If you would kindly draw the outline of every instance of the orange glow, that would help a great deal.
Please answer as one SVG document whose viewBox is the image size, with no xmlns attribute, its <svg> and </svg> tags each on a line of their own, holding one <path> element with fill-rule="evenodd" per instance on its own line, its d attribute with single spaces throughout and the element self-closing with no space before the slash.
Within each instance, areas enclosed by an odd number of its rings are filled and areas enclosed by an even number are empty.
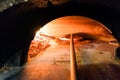
<svg viewBox="0 0 120 80">
<path fill-rule="evenodd" d="M 107 34 L 111 34 L 111 31 L 106 28 L 105 26 L 100 23 L 96 21 L 85 17 L 77 16 L 69 16 L 65 17 L 62 17 L 54 20 L 45 25 L 44 27 L 40 29 L 40 33 L 41 32 L 47 35 L 52 36 L 59 37 L 72 33 L 79 33 L 81 32 L 93 34 L 103 34 L 101 33 Z"/>
<path fill-rule="evenodd" d="M 48 23 L 41 28 L 36 34 L 33 41 L 31 43 L 28 54 L 28 60 L 33 57 L 40 53 L 40 51 L 44 50 L 51 45 L 54 45 L 55 43 L 49 40 L 52 40 L 48 38 L 57 38 L 61 40 L 65 40 L 68 41 L 70 40 L 69 36 L 71 33 L 74 34 L 78 33 L 81 35 L 77 35 L 74 41 L 82 40 L 84 36 L 91 37 L 95 39 L 97 39 L 102 41 L 109 42 L 107 43 L 117 41 L 112 35 L 112 33 L 109 29 L 99 22 L 95 20 L 89 18 L 78 16 L 65 16 L 67 17 L 62 17 L 54 20 Z M 112 44 L 114 45 L 118 44 L 117 42 L 116 44 Z"/>
<path fill-rule="evenodd" d="M 29 61 L 37 55 L 42 51 L 44 51 L 47 47 L 51 46 L 50 45 L 48 41 L 48 38 L 45 37 L 40 35 L 40 32 L 38 31 L 35 36 L 30 45 L 29 49 L 28 56 L 27 60 Z"/>
</svg>

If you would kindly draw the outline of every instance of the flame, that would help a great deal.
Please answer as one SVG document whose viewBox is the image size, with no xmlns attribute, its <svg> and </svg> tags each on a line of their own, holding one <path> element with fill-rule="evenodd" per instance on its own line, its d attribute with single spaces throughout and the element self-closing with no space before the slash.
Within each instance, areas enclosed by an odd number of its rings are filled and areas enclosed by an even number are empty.
<svg viewBox="0 0 120 80">
<path fill-rule="evenodd" d="M 41 35 L 40 31 L 37 31 L 35 36 L 33 40 L 32 40 L 29 48 L 27 61 L 31 61 L 32 59 L 33 58 L 38 55 L 41 51 L 43 51 L 50 46 L 51 43 L 50 43 L 48 38 L 44 36 Z"/>
<path fill-rule="evenodd" d="M 75 34 L 74 37 L 74 41 L 78 41 L 83 39 L 85 35 L 86 38 L 86 36 L 90 38 L 90 37 L 96 39 L 110 43 L 109 42 L 111 41 L 110 45 L 113 41 L 116 41 L 117 43 L 117 41 L 113 36 L 111 31 L 105 26 L 99 22 L 95 20 L 88 18 L 80 16 L 64 16 L 66 17 L 62 17 L 54 20 L 48 23 L 41 28 L 37 31 L 35 36 L 32 42 L 31 43 L 28 54 L 34 54 L 32 55 L 40 53 L 41 48 L 38 47 L 46 48 L 46 46 L 50 45 L 54 45 L 56 44 L 55 41 L 52 40 L 58 38 L 61 40 L 70 41 L 69 33 L 70 34 Z M 80 33 L 78 34 L 75 33 Z"/>
</svg>

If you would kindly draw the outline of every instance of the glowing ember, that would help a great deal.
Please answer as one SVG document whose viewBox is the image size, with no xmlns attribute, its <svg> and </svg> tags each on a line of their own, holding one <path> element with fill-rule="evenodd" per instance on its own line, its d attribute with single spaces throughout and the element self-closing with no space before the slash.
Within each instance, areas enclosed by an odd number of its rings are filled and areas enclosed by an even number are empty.
<svg viewBox="0 0 120 80">
<path fill-rule="evenodd" d="M 38 54 L 42 51 L 46 50 L 46 47 L 47 49 L 50 45 L 48 40 L 50 40 L 44 36 L 41 36 L 39 32 L 39 30 L 36 34 L 35 38 L 33 39 L 30 45 L 28 55 L 28 61 L 29 61 Z"/>
<path fill-rule="evenodd" d="M 74 40 L 75 42 L 81 40 L 83 40 L 83 35 L 79 35 L 82 33 L 77 33 L 72 35 L 74 35 Z M 59 37 L 60 40 L 70 41 L 70 34 L 66 35 L 62 37 Z"/>
</svg>

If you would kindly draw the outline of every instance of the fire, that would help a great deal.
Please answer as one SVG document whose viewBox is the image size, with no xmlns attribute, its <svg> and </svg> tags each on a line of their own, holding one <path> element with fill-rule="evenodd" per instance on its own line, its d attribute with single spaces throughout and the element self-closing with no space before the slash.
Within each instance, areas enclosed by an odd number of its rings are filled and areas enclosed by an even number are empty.
<svg viewBox="0 0 120 80">
<path fill-rule="evenodd" d="M 47 37 L 41 35 L 40 32 L 41 31 L 37 31 L 35 36 L 30 45 L 28 53 L 28 59 L 27 60 L 29 61 L 36 56 L 42 51 L 46 50 L 46 47 L 47 49 L 50 45 L 49 40 Z"/>
<path fill-rule="evenodd" d="M 83 40 L 83 36 L 81 35 L 77 35 L 81 33 L 77 33 L 72 35 L 74 35 L 74 42 L 76 42 L 80 40 Z M 70 41 L 70 34 L 66 35 L 58 38 L 61 40 L 68 41 Z"/>
<path fill-rule="evenodd" d="M 117 41 L 113 36 L 111 31 L 105 26 L 99 22 L 95 20 L 88 18 L 80 16 L 65 16 L 67 17 L 62 17 L 54 20 L 48 23 L 41 28 L 36 34 L 32 42 L 31 43 L 28 54 L 29 57 L 27 58 L 31 58 L 33 57 L 40 53 L 42 51 L 49 47 L 50 45 L 54 45 L 56 44 L 55 41 L 52 40 L 57 39 L 68 41 L 70 41 L 70 34 L 74 34 L 74 41 L 84 40 L 82 39 L 86 38 L 90 39 L 91 38 L 96 39 L 110 43 L 115 41 L 117 42 Z M 115 43 L 117 44 L 119 43 Z"/>
</svg>

